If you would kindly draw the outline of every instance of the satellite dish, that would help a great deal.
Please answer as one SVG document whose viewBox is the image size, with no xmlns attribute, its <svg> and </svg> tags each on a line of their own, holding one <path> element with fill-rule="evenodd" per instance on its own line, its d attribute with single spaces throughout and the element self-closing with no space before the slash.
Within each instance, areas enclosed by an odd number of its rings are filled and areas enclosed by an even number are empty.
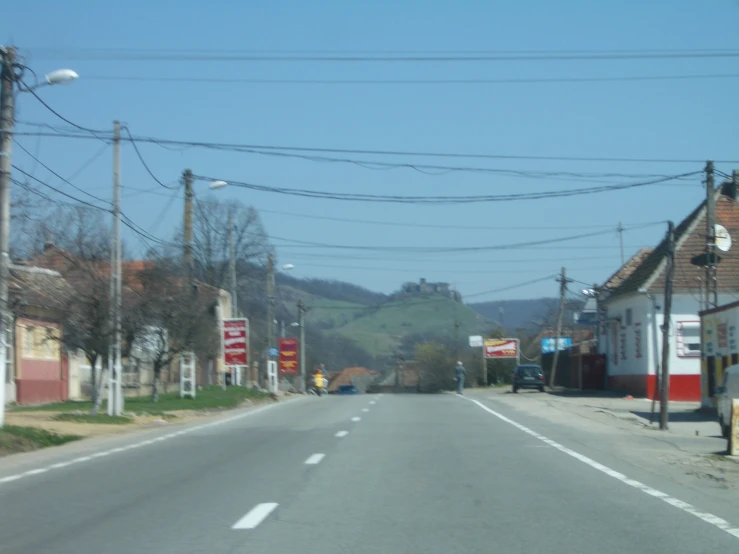
<svg viewBox="0 0 739 554">
<path fill-rule="evenodd" d="M 732 245 L 732 240 L 730 235 L 727 229 L 723 225 L 716 224 L 714 229 L 715 243 L 716 247 L 720 250 L 724 252 L 729 251 Z"/>
</svg>

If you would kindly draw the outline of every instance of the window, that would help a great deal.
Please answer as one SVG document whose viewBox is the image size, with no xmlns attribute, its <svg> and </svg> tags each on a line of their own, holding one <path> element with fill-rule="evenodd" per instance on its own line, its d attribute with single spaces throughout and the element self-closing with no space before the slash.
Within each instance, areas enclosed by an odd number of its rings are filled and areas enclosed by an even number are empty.
<svg viewBox="0 0 739 554">
<path fill-rule="evenodd" d="M 633 311 L 631 308 L 627 308 L 625 314 L 625 322 L 626 326 L 628 326 L 632 325 L 633 317 Z"/>
<path fill-rule="evenodd" d="M 700 321 L 678 321 L 676 327 L 676 337 L 677 355 L 680 357 L 699 357 L 701 353 Z"/>
</svg>

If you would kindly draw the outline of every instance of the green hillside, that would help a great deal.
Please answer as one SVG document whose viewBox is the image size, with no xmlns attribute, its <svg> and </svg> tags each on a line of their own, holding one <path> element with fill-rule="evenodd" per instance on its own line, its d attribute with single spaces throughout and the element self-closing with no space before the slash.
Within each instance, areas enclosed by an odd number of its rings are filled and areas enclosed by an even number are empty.
<svg viewBox="0 0 739 554">
<path fill-rule="evenodd" d="M 490 327 L 485 318 L 467 306 L 443 297 L 435 296 L 426 298 L 411 298 L 407 300 L 388 302 L 377 308 L 364 310 L 364 315 L 360 312 L 354 312 L 359 316 L 334 330 L 339 333 L 358 342 L 361 346 L 374 355 L 390 355 L 406 335 L 422 335 L 440 337 L 454 337 L 454 321 L 460 322 L 459 337 L 476 334 Z"/>
</svg>

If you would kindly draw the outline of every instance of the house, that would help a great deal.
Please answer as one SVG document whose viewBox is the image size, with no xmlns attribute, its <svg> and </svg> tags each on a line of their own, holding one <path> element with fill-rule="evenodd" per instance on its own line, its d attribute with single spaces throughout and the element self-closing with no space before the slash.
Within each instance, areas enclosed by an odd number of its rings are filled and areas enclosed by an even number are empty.
<svg viewBox="0 0 739 554">
<path fill-rule="evenodd" d="M 73 288 L 90 294 L 91 298 L 106 298 L 109 293 L 110 265 L 109 260 L 91 261 L 84 261 L 52 243 L 47 243 L 43 252 L 33 259 L 34 264 L 60 273 Z M 146 355 L 136 348 L 132 348 L 132 357 L 123 360 L 124 371 L 122 377 L 125 395 L 146 394 L 151 390 L 153 382 L 153 373 L 151 364 Z M 121 262 L 124 307 L 129 302 L 138 302 L 138 293 L 143 288 L 147 273 L 156 269 L 157 265 L 155 261 L 128 260 Z M 211 308 L 215 328 L 222 319 L 232 317 L 231 295 L 227 291 L 196 281 L 198 293 L 198 301 Z M 84 356 L 72 355 L 70 367 L 78 372 L 70 376 L 75 394 L 89 396 L 90 392 L 92 369 Z M 196 381 L 199 385 L 214 382 L 219 385 L 225 372 L 222 356 L 216 355 L 209 359 L 198 360 Z M 179 360 L 175 359 L 169 367 L 163 370 L 162 379 L 171 382 L 179 382 Z M 105 360 L 98 360 L 96 371 L 101 370 Z"/>
<path fill-rule="evenodd" d="M 329 380 L 328 392 L 333 393 L 337 392 L 341 386 L 350 385 L 354 385 L 359 393 L 364 393 L 369 385 L 373 382 L 376 377 L 376 372 L 367 369 L 363 367 L 348 367 L 330 377 Z"/>
<path fill-rule="evenodd" d="M 664 295 L 667 242 L 666 238 L 654 249 L 640 250 L 599 289 L 599 352 L 606 357 L 608 387 L 637 396 L 655 397 L 662 350 L 662 307 Z M 670 342 L 670 398 L 674 400 L 697 401 L 701 399 L 701 358 L 699 313 L 702 309 L 705 281 L 705 268 L 693 264 L 694 258 L 705 252 L 706 234 L 706 202 L 704 201 L 677 226 L 675 232 L 676 245 Z M 735 201 L 735 190 L 730 182 L 725 182 L 715 191 L 716 223 L 725 227 L 732 236 L 739 237 L 739 209 Z M 734 300 L 739 293 L 739 256 L 723 255 L 717 271 L 719 305 Z"/>
<path fill-rule="evenodd" d="M 404 283 L 401 287 L 401 292 L 395 295 L 400 297 L 417 296 L 427 296 L 434 295 L 446 297 L 460 303 L 462 302 L 462 295 L 448 283 L 438 282 L 437 283 L 429 282 L 424 278 L 420 278 L 419 282 L 410 282 Z"/>
<path fill-rule="evenodd" d="M 63 332 L 62 323 L 66 300 L 74 291 L 58 272 L 42 268 L 19 265 L 10 265 L 9 296 L 14 323 L 11 328 L 13 332 L 8 351 L 8 381 L 6 385 L 6 402 L 16 402 L 20 404 L 37 404 L 67 400 L 69 396 L 69 376 L 67 360 L 61 342 Z"/>
</svg>

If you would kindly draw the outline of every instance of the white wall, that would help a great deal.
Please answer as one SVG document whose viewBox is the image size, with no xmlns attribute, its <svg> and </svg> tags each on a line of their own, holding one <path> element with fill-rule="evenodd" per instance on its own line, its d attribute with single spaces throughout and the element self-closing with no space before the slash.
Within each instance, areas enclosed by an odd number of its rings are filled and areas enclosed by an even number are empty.
<svg viewBox="0 0 739 554">
<path fill-rule="evenodd" d="M 599 352 L 608 356 L 608 375 L 655 374 L 661 362 L 662 342 L 661 328 L 663 321 L 663 294 L 652 295 L 658 308 L 653 322 L 653 301 L 645 294 L 633 294 L 604 303 L 601 307 L 605 308 L 608 319 L 620 316 L 621 322 L 618 331 L 618 339 L 625 332 L 626 341 L 624 347 L 616 343 L 618 363 L 615 363 L 612 328 L 610 322 L 600 326 Z M 673 297 L 670 331 L 670 373 L 674 375 L 696 375 L 700 373 L 700 351 L 689 352 L 685 344 L 687 338 L 700 344 L 699 311 L 702 307 L 700 293 L 677 293 Z M 635 342 L 637 323 L 641 323 L 642 350 L 641 357 L 637 357 Z M 719 304 L 736 301 L 736 296 L 719 295 Z M 626 311 L 632 308 L 632 326 L 626 326 Z M 621 356 L 626 353 L 625 359 Z"/>
</svg>

